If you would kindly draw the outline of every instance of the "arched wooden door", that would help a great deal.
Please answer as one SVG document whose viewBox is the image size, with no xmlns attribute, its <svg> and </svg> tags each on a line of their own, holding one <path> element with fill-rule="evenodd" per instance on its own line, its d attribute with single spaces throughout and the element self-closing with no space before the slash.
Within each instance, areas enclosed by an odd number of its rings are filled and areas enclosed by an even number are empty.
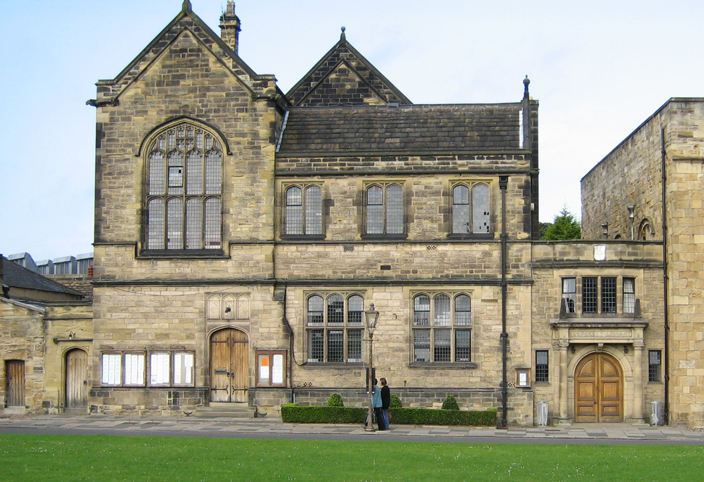
<svg viewBox="0 0 704 482">
<path fill-rule="evenodd" d="M 575 374 L 575 422 L 621 422 L 623 413 L 623 378 L 620 365 L 614 357 L 604 353 L 596 353 L 589 355 L 579 362 Z"/>
<path fill-rule="evenodd" d="M 249 374 L 249 351 L 247 335 L 243 332 L 235 329 L 224 329 L 213 334 L 211 338 L 210 351 L 210 369 L 211 391 L 210 400 L 216 402 L 248 402 Z"/>
<path fill-rule="evenodd" d="M 88 404 L 87 382 L 88 362 L 88 357 L 86 352 L 80 349 L 73 349 L 67 353 L 65 367 L 65 382 L 66 408 L 86 408 Z"/>
</svg>

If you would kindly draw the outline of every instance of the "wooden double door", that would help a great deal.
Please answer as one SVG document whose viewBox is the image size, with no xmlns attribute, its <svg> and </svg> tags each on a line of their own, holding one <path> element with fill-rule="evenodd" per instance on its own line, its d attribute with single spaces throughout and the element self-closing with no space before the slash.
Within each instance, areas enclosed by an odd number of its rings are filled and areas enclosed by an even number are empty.
<svg viewBox="0 0 704 482">
<path fill-rule="evenodd" d="M 593 353 L 580 361 L 575 372 L 575 422 L 621 422 L 623 418 L 623 377 L 620 365 L 614 357 L 604 353 Z"/>
<path fill-rule="evenodd" d="M 210 346 L 210 367 L 211 393 L 210 400 L 214 402 L 248 402 L 249 376 L 249 352 L 248 337 L 244 332 L 234 329 L 224 329 L 212 334 Z"/>
</svg>

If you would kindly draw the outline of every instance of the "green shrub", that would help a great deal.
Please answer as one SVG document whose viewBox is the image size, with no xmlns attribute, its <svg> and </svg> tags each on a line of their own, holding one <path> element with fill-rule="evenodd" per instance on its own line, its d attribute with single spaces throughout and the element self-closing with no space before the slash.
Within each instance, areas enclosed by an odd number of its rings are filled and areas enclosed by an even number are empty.
<svg viewBox="0 0 704 482">
<path fill-rule="evenodd" d="M 391 396 L 390 407 L 388 408 L 402 408 L 402 404 L 401 400 L 397 395 L 393 394 Z"/>
<path fill-rule="evenodd" d="M 341 395 L 337 393 L 334 393 L 328 398 L 327 402 L 327 406 L 330 407 L 344 407 L 343 399 L 342 399 Z"/>
<path fill-rule="evenodd" d="M 289 423 L 324 423 L 359 424 L 364 423 L 367 413 L 367 409 L 363 408 L 357 408 L 335 407 L 328 406 L 320 407 L 304 407 L 297 404 L 288 404 L 282 406 L 281 411 L 282 421 Z"/>
<path fill-rule="evenodd" d="M 448 395 L 444 401 L 441 408 L 444 410 L 460 410 L 459 406 L 454 396 L 452 395 Z"/>
<path fill-rule="evenodd" d="M 392 424 L 431 425 L 493 426 L 496 422 L 496 411 L 473 411 L 443 410 L 419 408 L 391 408 L 390 412 L 392 417 Z M 368 408 L 325 407 L 305 407 L 298 404 L 288 404 L 282 406 L 281 411 L 282 421 L 288 423 L 324 423 L 361 424 L 365 422 Z"/>
<path fill-rule="evenodd" d="M 443 425 L 482 426 L 493 426 L 496 422 L 496 413 L 487 411 L 475 411 L 443 410 L 419 408 L 398 408 L 389 410 L 392 415 L 392 424 L 433 425 Z"/>
</svg>

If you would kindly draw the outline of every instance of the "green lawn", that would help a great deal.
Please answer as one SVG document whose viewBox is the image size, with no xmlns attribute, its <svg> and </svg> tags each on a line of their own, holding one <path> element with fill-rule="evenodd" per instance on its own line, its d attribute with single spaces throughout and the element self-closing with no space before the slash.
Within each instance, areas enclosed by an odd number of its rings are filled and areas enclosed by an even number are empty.
<svg viewBox="0 0 704 482">
<path fill-rule="evenodd" d="M 569 480 L 618 481 L 699 481 L 704 479 L 704 446 L 579 445 L 420 443 L 373 441 L 364 442 L 264 440 L 208 438 L 39 435 L 10 435 L 0 434 L 0 481 L 187 481 L 191 482 L 204 481 L 429 481 L 438 482 L 467 480 L 552 482 Z"/>
</svg>

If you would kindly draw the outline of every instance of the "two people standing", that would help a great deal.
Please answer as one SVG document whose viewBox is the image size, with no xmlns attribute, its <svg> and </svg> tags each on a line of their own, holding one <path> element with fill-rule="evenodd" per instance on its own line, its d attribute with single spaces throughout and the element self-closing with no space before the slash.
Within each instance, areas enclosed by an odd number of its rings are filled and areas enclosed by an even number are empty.
<svg viewBox="0 0 704 482">
<path fill-rule="evenodd" d="M 391 399 L 389 387 L 385 378 L 380 378 L 380 382 L 383 388 L 379 389 L 376 378 L 374 381 L 372 404 L 375 412 L 378 425 L 380 431 L 385 430 L 389 430 L 390 423 L 389 422 L 389 410 Z"/>
</svg>

